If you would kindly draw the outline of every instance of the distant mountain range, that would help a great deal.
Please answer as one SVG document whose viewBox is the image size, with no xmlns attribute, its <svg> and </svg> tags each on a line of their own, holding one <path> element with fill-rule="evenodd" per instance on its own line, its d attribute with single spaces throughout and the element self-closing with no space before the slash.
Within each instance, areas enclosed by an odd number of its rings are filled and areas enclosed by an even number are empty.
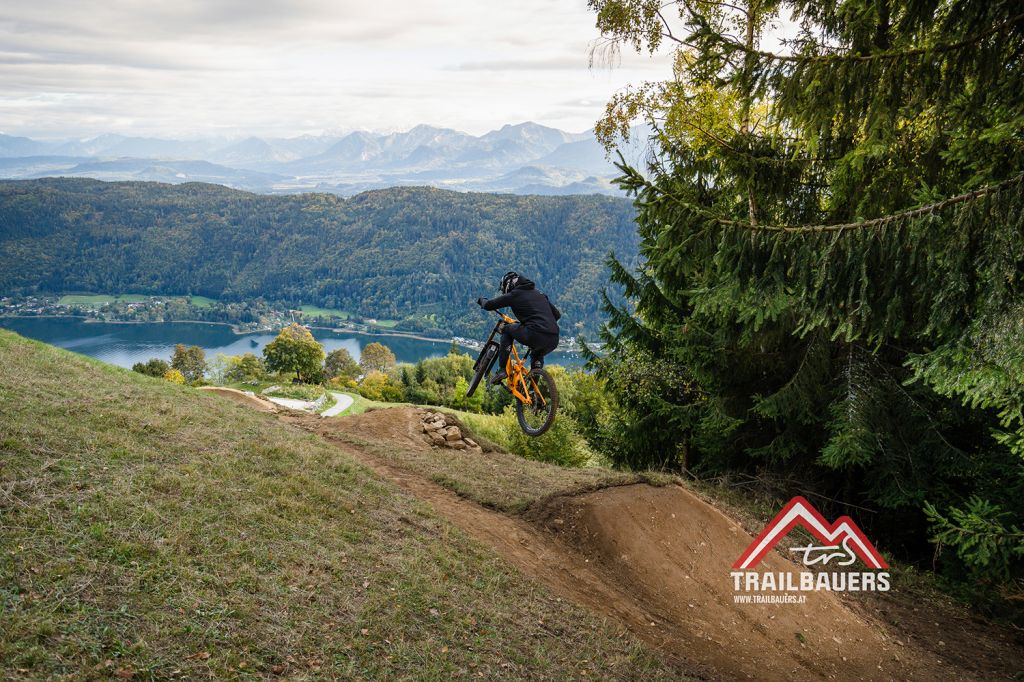
<svg viewBox="0 0 1024 682">
<path fill-rule="evenodd" d="M 0 133 L 0 178 L 28 179 L 52 176 L 85 177 L 107 180 L 139 180 L 179 183 L 201 181 L 262 193 L 293 193 L 313 190 L 348 196 L 367 190 L 398 186 L 424 185 L 453 190 L 524 194 L 619 194 L 610 181 L 618 174 L 592 133 L 570 133 L 527 121 L 475 136 L 452 129 L 421 125 L 400 133 L 353 132 L 349 134 L 271 138 L 176 140 L 106 134 L 85 140 L 43 141 Z"/>
</svg>

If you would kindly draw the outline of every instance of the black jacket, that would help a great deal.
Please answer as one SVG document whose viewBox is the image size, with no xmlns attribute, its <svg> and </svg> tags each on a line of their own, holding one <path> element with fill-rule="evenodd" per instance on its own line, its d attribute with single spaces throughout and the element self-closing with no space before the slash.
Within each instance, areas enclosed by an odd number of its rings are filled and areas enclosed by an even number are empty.
<svg viewBox="0 0 1024 682">
<path fill-rule="evenodd" d="M 551 303 L 546 295 L 535 288 L 535 283 L 521 276 L 517 286 L 507 293 L 496 298 L 484 301 L 481 306 L 486 310 L 491 311 L 510 306 L 515 317 L 529 330 L 544 334 L 559 335 L 559 329 L 557 321 L 561 316 L 560 311 Z"/>
</svg>

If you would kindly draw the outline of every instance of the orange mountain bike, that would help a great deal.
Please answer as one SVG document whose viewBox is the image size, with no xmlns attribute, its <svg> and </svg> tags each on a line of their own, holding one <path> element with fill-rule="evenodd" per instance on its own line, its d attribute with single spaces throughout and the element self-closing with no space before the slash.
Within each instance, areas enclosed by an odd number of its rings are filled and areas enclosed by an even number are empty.
<svg viewBox="0 0 1024 682">
<path fill-rule="evenodd" d="M 540 436 L 548 430 L 554 421 L 558 406 L 558 395 L 556 386 L 549 373 L 542 368 L 531 370 L 526 363 L 529 353 L 521 359 L 514 342 L 505 369 L 508 376 L 506 388 L 511 392 L 516 401 L 516 412 L 520 428 L 529 436 Z M 499 343 L 497 339 L 506 324 L 513 324 L 518 321 L 499 312 L 499 317 L 474 365 L 475 373 L 465 396 L 472 396 L 482 380 L 489 375 L 499 356 Z"/>
</svg>

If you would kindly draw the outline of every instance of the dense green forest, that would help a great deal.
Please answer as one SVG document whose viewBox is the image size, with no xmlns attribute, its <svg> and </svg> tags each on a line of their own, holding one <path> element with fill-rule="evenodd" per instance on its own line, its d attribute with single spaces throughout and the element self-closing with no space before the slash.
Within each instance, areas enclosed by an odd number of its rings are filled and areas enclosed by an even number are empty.
<svg viewBox="0 0 1024 682">
<path fill-rule="evenodd" d="M 609 352 L 593 362 L 618 398 L 617 412 L 598 434 L 606 451 L 622 466 L 665 466 L 777 496 L 809 495 L 830 514 L 850 513 L 888 551 L 1012 604 L 1024 594 L 1024 127 L 1024 20 L 1019 3 L 946 0 L 706 3 L 590 0 L 607 41 L 644 52 L 666 47 L 675 54 L 673 73 L 617 94 L 597 130 L 609 145 L 640 118 L 653 127 L 654 163 L 640 169 L 621 164 L 620 185 L 636 198 L 642 268 L 611 260 L 615 280 L 625 287 L 629 306 L 606 303 L 612 321 L 603 334 Z M 800 32 L 773 53 L 760 42 L 780 17 L 793 19 Z"/>
<path fill-rule="evenodd" d="M 564 312 L 563 335 L 596 328 L 601 319 L 600 291 L 608 276 L 602 262 L 611 250 L 628 260 L 635 256 L 638 242 L 629 201 L 599 196 L 552 197 L 470 194 L 423 188 L 399 188 L 369 192 L 345 200 L 329 194 L 262 196 L 205 184 L 107 183 L 79 178 L 0 182 L 0 293 L 59 292 L 193 294 L 229 301 L 263 298 L 295 305 L 310 304 L 342 310 L 360 317 L 399 320 L 399 330 L 477 335 L 489 324 L 471 301 L 494 292 L 501 274 L 512 268 L 530 274 Z"/>
</svg>

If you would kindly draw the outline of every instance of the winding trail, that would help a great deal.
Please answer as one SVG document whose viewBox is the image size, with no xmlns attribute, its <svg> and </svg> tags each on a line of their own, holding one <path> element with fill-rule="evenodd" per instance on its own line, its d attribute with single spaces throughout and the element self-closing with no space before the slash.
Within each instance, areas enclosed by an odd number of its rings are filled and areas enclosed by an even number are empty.
<svg viewBox="0 0 1024 682">
<path fill-rule="evenodd" d="M 353 404 L 354 400 L 351 396 L 337 392 L 330 392 L 330 394 L 336 401 L 335 405 L 321 413 L 321 417 L 333 417 L 338 415 L 345 411 Z"/>
<path fill-rule="evenodd" d="M 271 396 L 264 396 L 265 399 L 275 404 L 292 410 L 304 412 L 314 412 L 316 403 L 309 401 Z M 330 394 L 336 401 L 335 405 L 320 413 L 321 417 L 331 417 L 338 416 L 352 405 L 355 400 L 350 396 L 336 392 L 330 392 Z"/>
</svg>

